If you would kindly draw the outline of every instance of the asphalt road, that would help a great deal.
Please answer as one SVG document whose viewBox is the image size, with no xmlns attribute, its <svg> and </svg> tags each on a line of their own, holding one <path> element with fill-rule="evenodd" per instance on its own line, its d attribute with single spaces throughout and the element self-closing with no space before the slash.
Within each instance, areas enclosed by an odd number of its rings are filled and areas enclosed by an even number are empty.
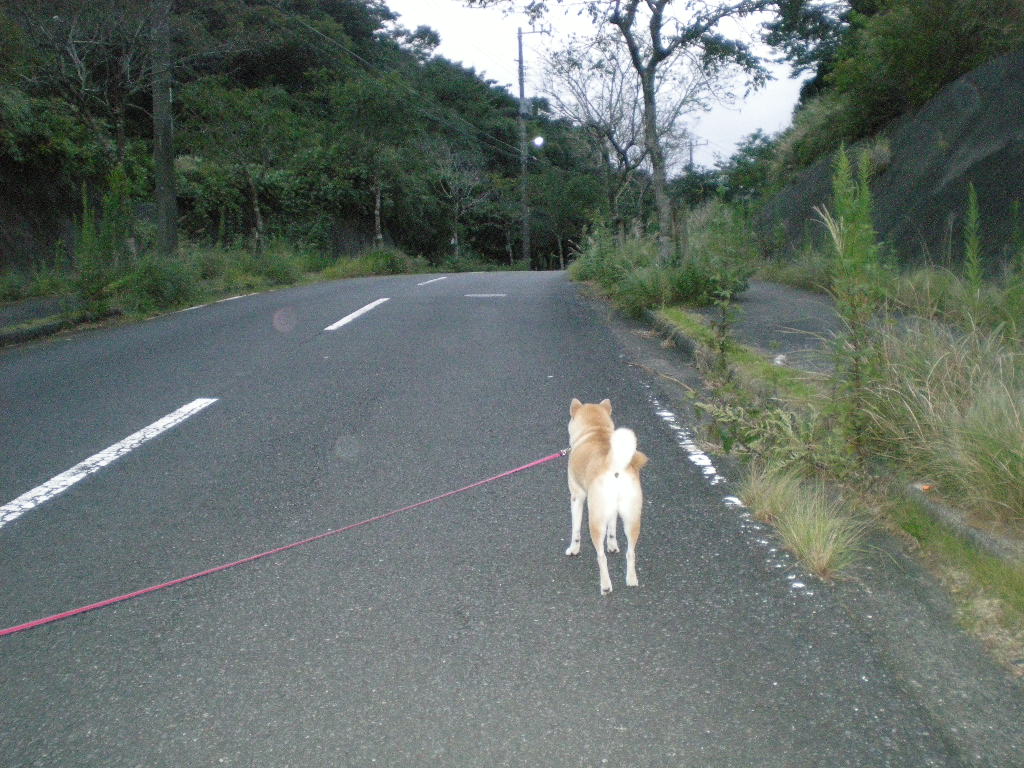
<svg viewBox="0 0 1024 768">
<path fill-rule="evenodd" d="M 204 569 L 364 519 L 526 463 L 565 447 L 569 400 L 611 398 L 618 423 L 632 427 L 651 462 L 644 475 L 647 502 L 638 552 L 639 589 L 625 587 L 621 554 L 610 556 L 615 592 L 602 598 L 589 540 L 578 558 L 566 558 L 570 511 L 561 460 L 355 531 L 108 608 L 0 639 L 0 712 L 3 766 L 725 766 L 959 766 L 932 723 L 832 597 L 772 549 L 770 536 L 725 500 L 729 488 L 687 443 L 685 429 L 645 370 L 629 364 L 613 332 L 561 273 L 505 273 L 376 279 L 317 285 L 214 304 L 128 327 L 79 334 L 0 353 L 0 505 L 10 501 L 199 397 L 218 401 L 0 528 L 0 628 L 9 626 Z M 384 302 L 333 332 L 324 328 L 384 296 Z"/>
</svg>

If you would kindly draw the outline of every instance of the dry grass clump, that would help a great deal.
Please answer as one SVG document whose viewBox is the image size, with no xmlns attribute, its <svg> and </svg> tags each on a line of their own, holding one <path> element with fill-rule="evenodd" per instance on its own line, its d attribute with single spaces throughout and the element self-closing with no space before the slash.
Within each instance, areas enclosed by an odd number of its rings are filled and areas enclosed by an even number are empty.
<svg viewBox="0 0 1024 768">
<path fill-rule="evenodd" d="M 741 497 L 757 518 L 774 526 L 778 531 L 787 549 L 794 553 L 811 571 L 822 578 L 832 579 L 838 576 L 854 562 L 866 528 L 848 512 L 842 503 L 829 493 L 820 482 L 806 481 L 791 471 L 774 469 L 761 465 L 753 465 L 740 490 Z"/>
</svg>

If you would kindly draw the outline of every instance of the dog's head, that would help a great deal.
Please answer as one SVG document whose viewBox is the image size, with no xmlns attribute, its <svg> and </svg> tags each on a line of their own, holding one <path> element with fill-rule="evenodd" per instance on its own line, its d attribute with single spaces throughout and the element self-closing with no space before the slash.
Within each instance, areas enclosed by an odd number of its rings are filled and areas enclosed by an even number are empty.
<svg viewBox="0 0 1024 768">
<path fill-rule="evenodd" d="M 570 419 L 568 427 L 571 442 L 573 442 L 587 430 L 595 428 L 606 428 L 610 430 L 614 428 L 611 417 L 612 407 L 610 400 L 606 399 L 597 404 L 585 404 L 575 397 L 570 404 Z"/>
</svg>

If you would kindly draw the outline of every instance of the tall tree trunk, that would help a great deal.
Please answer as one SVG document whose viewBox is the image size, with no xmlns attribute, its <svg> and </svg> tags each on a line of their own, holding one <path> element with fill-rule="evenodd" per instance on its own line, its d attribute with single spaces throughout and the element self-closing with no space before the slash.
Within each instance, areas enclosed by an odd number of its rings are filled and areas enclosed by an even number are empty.
<svg viewBox="0 0 1024 768">
<path fill-rule="evenodd" d="M 254 248 L 257 253 L 262 253 L 264 245 L 264 223 L 259 202 L 258 188 L 255 177 L 247 167 L 245 173 L 250 193 L 250 198 L 254 219 Z"/>
<path fill-rule="evenodd" d="M 460 218 L 457 212 L 454 217 L 452 226 L 453 230 L 452 244 L 454 247 L 454 253 L 456 260 L 461 259 L 461 246 L 459 232 L 460 227 L 459 224 Z"/>
<path fill-rule="evenodd" d="M 665 266 L 673 261 L 672 230 L 673 226 L 671 204 L 667 189 L 667 175 L 664 154 L 657 132 L 657 111 L 655 95 L 654 70 L 650 66 L 641 74 L 644 103 L 644 125 L 645 141 L 650 157 L 652 169 L 652 183 L 658 217 L 658 251 L 660 263 Z"/>
<path fill-rule="evenodd" d="M 378 175 L 373 179 L 374 207 L 374 242 L 377 247 L 383 243 L 383 234 L 381 218 L 382 198 L 382 183 Z"/>
<path fill-rule="evenodd" d="M 171 95 L 172 82 L 170 13 L 172 0 L 152 0 L 152 35 L 154 75 L 152 89 L 154 140 L 153 156 L 154 160 L 155 198 L 157 217 L 157 249 L 159 254 L 166 258 L 177 250 L 177 223 L 178 215 L 174 169 L 173 130 Z"/>
</svg>

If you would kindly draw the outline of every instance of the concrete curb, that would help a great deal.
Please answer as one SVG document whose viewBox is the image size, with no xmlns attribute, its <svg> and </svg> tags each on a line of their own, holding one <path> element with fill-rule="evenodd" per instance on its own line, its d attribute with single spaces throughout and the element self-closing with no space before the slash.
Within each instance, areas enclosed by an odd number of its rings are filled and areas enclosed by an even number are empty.
<svg viewBox="0 0 1024 768">
<path fill-rule="evenodd" d="M 1024 546 L 1012 540 L 976 528 L 966 523 L 963 514 L 935 499 L 916 485 L 912 484 L 907 487 L 909 495 L 924 506 L 933 517 L 951 530 L 957 535 L 973 544 L 981 550 L 1000 559 L 1020 562 L 1024 562 Z"/>
<path fill-rule="evenodd" d="M 656 312 L 649 310 L 645 312 L 644 320 L 659 332 L 666 336 L 675 344 L 677 349 L 690 360 L 694 358 L 697 347 L 697 343 L 676 326 L 659 316 Z"/>
<path fill-rule="evenodd" d="M 58 333 L 73 326 L 75 322 L 65 319 L 57 319 L 53 321 L 24 328 L 10 327 L 0 329 L 0 347 L 22 343 Z"/>
</svg>

